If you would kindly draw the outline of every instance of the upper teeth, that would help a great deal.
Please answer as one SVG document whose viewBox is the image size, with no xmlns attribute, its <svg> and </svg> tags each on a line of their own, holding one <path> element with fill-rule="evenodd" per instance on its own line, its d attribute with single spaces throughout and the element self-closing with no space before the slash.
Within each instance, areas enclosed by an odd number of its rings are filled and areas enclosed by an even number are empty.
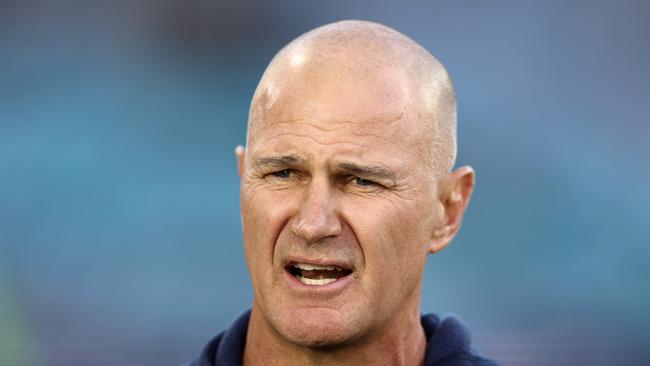
<svg viewBox="0 0 650 366">
<path fill-rule="evenodd" d="M 293 265 L 295 266 L 293 267 L 303 270 L 330 270 L 343 271 L 343 269 L 338 267 L 330 266 L 322 266 L 303 263 L 297 263 Z"/>
</svg>

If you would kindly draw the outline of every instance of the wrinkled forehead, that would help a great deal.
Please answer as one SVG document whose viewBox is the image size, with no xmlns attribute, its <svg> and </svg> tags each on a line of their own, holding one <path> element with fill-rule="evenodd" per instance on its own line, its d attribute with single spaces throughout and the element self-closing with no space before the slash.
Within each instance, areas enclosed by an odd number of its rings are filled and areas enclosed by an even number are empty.
<svg viewBox="0 0 650 366">
<path fill-rule="evenodd" d="M 380 78 L 376 77 L 360 78 L 354 75 L 342 75 L 330 74 L 322 76 L 327 80 L 318 80 L 321 76 L 307 77 L 289 86 L 266 106 L 266 120 L 271 121 L 278 119 L 287 118 L 309 117 L 314 120 L 342 120 L 375 121 L 379 123 L 383 121 L 392 121 L 403 116 L 408 107 L 407 87 L 400 78 L 394 75 L 386 75 Z"/>
<path fill-rule="evenodd" d="M 403 70 L 390 65 L 374 65 L 368 70 L 363 65 L 340 62 L 326 62 L 303 60 L 304 64 L 311 61 L 311 65 L 293 65 L 289 63 L 273 70 L 273 74 L 265 77 L 256 97 L 256 113 L 252 117 L 249 134 L 249 143 L 254 142 L 258 135 L 277 128 L 279 123 L 302 120 L 328 128 L 329 123 L 350 122 L 364 129 L 371 128 L 382 129 L 398 120 L 413 119 L 411 89 L 408 79 Z"/>
<path fill-rule="evenodd" d="M 279 135 L 307 123 L 311 124 L 310 134 L 315 135 L 318 131 L 331 132 L 330 125 L 346 122 L 349 130 L 367 136 L 374 134 L 379 138 L 389 138 L 390 142 L 417 145 L 415 150 L 422 151 L 424 162 L 437 172 L 447 171 L 453 166 L 455 155 L 455 98 L 452 84 L 443 66 L 426 50 L 410 39 L 386 27 L 364 23 L 336 23 L 309 32 L 293 41 L 277 54 L 264 73 L 252 100 L 248 122 L 247 145 L 249 151 L 254 150 L 257 142 L 267 139 L 269 135 Z M 336 139 L 347 135 L 338 129 Z"/>
</svg>

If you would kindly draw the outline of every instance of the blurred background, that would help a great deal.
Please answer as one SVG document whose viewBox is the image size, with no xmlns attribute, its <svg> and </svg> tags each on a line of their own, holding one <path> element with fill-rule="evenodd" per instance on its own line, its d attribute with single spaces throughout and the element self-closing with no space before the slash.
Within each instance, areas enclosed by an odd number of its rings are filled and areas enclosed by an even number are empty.
<svg viewBox="0 0 650 366">
<path fill-rule="evenodd" d="M 478 172 L 478 185 L 461 233 L 449 248 L 430 259 L 423 290 L 423 312 L 456 313 L 472 328 L 478 349 L 506 365 L 646 365 L 650 363 L 650 61 L 650 3 L 646 1 L 320 1 L 172 1 L 0 0 L 0 365 L 176 365 L 195 357 L 210 337 L 230 324 L 251 302 L 251 290 L 242 252 L 234 146 L 244 143 L 248 104 L 261 73 L 277 50 L 304 31 L 332 21 L 352 18 L 378 21 L 405 33 L 429 49 L 446 65 L 455 82 L 459 103 L 459 164 L 471 164 Z"/>
</svg>

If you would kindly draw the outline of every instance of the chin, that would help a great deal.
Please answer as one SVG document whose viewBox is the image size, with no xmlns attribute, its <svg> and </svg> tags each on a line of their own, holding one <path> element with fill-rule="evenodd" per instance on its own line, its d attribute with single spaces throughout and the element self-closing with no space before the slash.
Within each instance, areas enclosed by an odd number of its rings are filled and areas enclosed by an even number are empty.
<svg viewBox="0 0 650 366">
<path fill-rule="evenodd" d="M 363 332 L 360 328 L 358 321 L 354 321 L 355 317 L 344 313 L 339 310 L 330 308 L 311 308 L 305 308 L 295 309 L 286 313 L 280 318 L 276 324 L 276 329 L 285 339 L 294 344 L 301 346 L 312 348 L 329 348 L 343 346 L 351 343 L 358 339 Z"/>
</svg>

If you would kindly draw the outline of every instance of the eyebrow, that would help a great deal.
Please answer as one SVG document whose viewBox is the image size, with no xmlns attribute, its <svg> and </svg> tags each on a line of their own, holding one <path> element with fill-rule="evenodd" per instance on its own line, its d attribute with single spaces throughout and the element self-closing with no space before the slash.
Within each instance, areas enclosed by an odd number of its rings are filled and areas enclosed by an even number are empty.
<svg viewBox="0 0 650 366">
<path fill-rule="evenodd" d="M 334 163 L 334 168 L 339 171 L 358 176 L 373 179 L 379 179 L 388 180 L 394 182 L 397 180 L 397 175 L 392 171 L 380 165 L 365 165 L 349 162 Z M 260 170 L 272 168 L 282 168 L 306 164 L 306 160 L 295 155 L 284 155 L 278 156 L 264 157 L 253 159 L 252 165 L 253 169 Z"/>
<path fill-rule="evenodd" d="M 285 155 L 281 156 L 265 157 L 254 159 L 252 163 L 253 169 L 260 169 L 272 167 L 283 167 L 295 165 L 302 163 L 304 163 L 304 159 L 298 157 L 294 155 Z"/>
<path fill-rule="evenodd" d="M 344 171 L 358 176 L 378 179 L 382 179 L 389 180 L 395 183 L 396 179 L 396 174 L 392 171 L 382 166 L 376 165 L 371 165 L 367 166 L 354 163 L 347 162 L 343 162 L 335 165 L 338 170 Z"/>
</svg>

